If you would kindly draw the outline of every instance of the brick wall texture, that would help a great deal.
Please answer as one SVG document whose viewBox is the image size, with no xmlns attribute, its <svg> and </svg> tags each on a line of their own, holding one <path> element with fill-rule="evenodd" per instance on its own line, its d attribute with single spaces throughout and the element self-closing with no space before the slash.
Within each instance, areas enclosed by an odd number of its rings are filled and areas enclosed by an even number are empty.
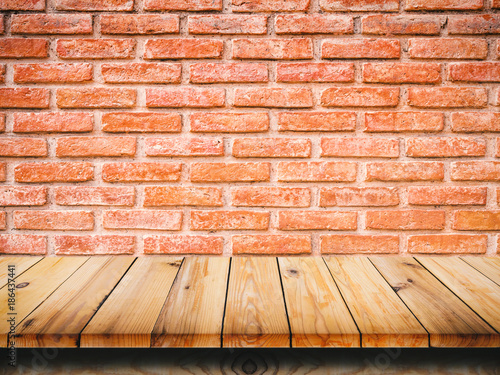
<svg viewBox="0 0 500 375">
<path fill-rule="evenodd" d="M 213 254 L 217 255 L 270 254 L 499 254 L 500 242 L 500 0 L 0 0 L 0 254 Z"/>
</svg>

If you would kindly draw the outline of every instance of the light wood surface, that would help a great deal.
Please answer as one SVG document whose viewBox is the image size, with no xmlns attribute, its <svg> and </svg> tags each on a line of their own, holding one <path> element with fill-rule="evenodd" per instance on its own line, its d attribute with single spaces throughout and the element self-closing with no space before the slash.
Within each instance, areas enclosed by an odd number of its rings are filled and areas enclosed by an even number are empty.
<svg viewBox="0 0 500 375">
<path fill-rule="evenodd" d="M 8 282 L 8 265 L 15 265 L 15 274 L 14 278 L 16 278 L 43 258 L 39 256 L 0 256 L 0 288 L 4 287 Z"/>
<path fill-rule="evenodd" d="M 466 256 L 460 258 L 470 265 L 481 273 L 500 286 L 500 257 L 480 257 Z"/>
</svg>

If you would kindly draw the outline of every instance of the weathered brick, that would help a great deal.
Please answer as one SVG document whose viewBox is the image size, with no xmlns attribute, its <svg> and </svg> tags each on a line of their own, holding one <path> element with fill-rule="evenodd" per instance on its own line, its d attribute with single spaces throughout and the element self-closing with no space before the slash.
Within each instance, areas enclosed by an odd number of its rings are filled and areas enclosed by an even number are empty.
<svg viewBox="0 0 500 375">
<path fill-rule="evenodd" d="M 366 229 L 393 230 L 442 230 L 445 226 L 445 212 L 443 211 L 406 210 L 387 210 L 383 211 L 366 211 Z"/>
<path fill-rule="evenodd" d="M 335 87 L 324 90 L 321 96 L 321 105 L 329 107 L 393 107 L 398 105 L 400 92 L 399 88 L 350 87 Z"/>
<path fill-rule="evenodd" d="M 13 58 L 17 59 L 24 58 L 44 58 L 48 57 L 48 42 L 46 39 L 30 38 L 2 38 L 0 41 L 0 58 Z"/>
<path fill-rule="evenodd" d="M 448 26 L 447 24 L 449 34 L 496 34 L 500 33 L 500 15 L 496 14 L 489 14 L 487 15 L 478 15 L 456 16 L 448 16 Z"/>
<path fill-rule="evenodd" d="M 184 88 L 175 88 L 171 89 L 151 88 L 146 88 L 146 105 L 149 107 L 170 107 L 179 108 L 188 107 L 201 108 L 220 107 L 225 105 L 225 90 L 222 88 L 202 88 L 186 87 Z"/>
<path fill-rule="evenodd" d="M 362 17 L 362 34 L 385 35 L 438 35 L 440 32 L 440 22 L 436 17 L 418 16 L 415 17 L 411 16 L 374 15 L 373 15 Z"/>
<path fill-rule="evenodd" d="M 356 114 L 353 112 L 280 112 L 278 115 L 278 125 L 280 131 L 328 131 L 332 132 L 341 131 L 354 131 L 356 126 Z"/>
<path fill-rule="evenodd" d="M 61 10 L 89 11 L 129 11 L 133 10 L 134 0 L 98 0 L 100 1 L 92 0 L 55 0 L 55 5 L 56 9 Z"/>
<path fill-rule="evenodd" d="M 56 142 L 56 155 L 59 157 L 109 157 L 134 156 L 136 151 L 136 137 L 94 137 L 72 137 L 58 138 Z"/>
<path fill-rule="evenodd" d="M 5 230 L 7 228 L 6 217 L 6 212 L 0 212 L 0 230 Z"/>
<path fill-rule="evenodd" d="M 319 204 L 321 207 L 340 206 L 344 206 L 348 207 L 353 206 L 395 206 L 399 204 L 398 188 L 386 187 L 322 187 L 320 190 L 320 199 Z"/>
<path fill-rule="evenodd" d="M 191 164 L 190 175 L 190 180 L 194 182 L 240 182 L 263 181 L 269 181 L 270 177 L 270 163 L 207 163 L 195 163 Z"/>
<path fill-rule="evenodd" d="M 373 112 L 365 114 L 365 132 L 372 132 L 438 132 L 444 129 L 444 116 L 442 113 L 432 112 Z"/>
<path fill-rule="evenodd" d="M 492 1 L 491 5 L 493 9 L 499 9 L 500 7 L 500 0 L 492 0 Z"/>
<path fill-rule="evenodd" d="M 246 254 L 266 254 L 287 255 L 310 254 L 312 250 L 310 235 L 234 235 L 232 238 L 232 246 L 233 254 L 237 255 Z"/>
<path fill-rule="evenodd" d="M 299 138 L 239 138 L 234 140 L 233 144 L 232 151 L 234 157 L 264 157 L 268 158 L 299 157 L 310 157 L 311 153 L 311 142 L 309 139 Z"/>
<path fill-rule="evenodd" d="M 215 39 L 203 39 L 199 38 L 193 39 L 187 39 L 178 38 L 174 39 L 148 39 L 145 44 L 144 59 L 189 59 L 212 58 L 221 58 L 223 50 L 223 41 Z"/>
<path fill-rule="evenodd" d="M 319 14 L 301 14 L 299 15 L 277 15 L 275 19 L 275 32 L 278 34 L 352 34 L 354 31 L 353 17 L 323 15 Z"/>
<path fill-rule="evenodd" d="M 383 59 L 400 58 L 400 42 L 396 39 L 365 39 L 329 39 L 323 40 L 321 50 L 322 58 L 341 59 Z"/>
<path fill-rule="evenodd" d="M 156 235 L 146 235 L 144 238 L 144 253 L 147 254 L 222 254 L 223 248 L 223 237 L 217 236 L 203 236 L 181 235 L 170 235 L 166 236 Z"/>
<path fill-rule="evenodd" d="M 487 106 L 487 90 L 483 88 L 469 87 L 446 87 L 424 88 L 412 87 L 408 89 L 408 104 L 411 106 L 425 108 L 453 108 L 470 107 L 479 108 Z"/>
<path fill-rule="evenodd" d="M 440 162 L 377 162 L 375 163 L 367 163 L 366 167 L 367 171 L 366 181 L 442 181 L 444 178 L 444 164 Z"/>
<path fill-rule="evenodd" d="M 190 224 L 190 230 L 206 230 L 210 231 L 227 230 L 266 230 L 269 226 L 269 212 L 249 211 L 210 211 L 205 210 L 201 211 L 191 211 Z"/>
<path fill-rule="evenodd" d="M 408 10 L 476 10 L 484 8 L 484 0 L 407 0 L 405 9 Z"/>
<path fill-rule="evenodd" d="M 13 131 L 18 133 L 43 132 L 88 132 L 93 130 L 93 114 L 89 113 L 67 112 L 69 113 L 57 112 L 35 112 L 31 113 L 27 112 L 19 112 L 13 114 Z"/>
<path fill-rule="evenodd" d="M 0 4 L 0 10 L 28 10 L 26 11 L 45 10 L 45 0 L 25 0 L 21 1 L 17 0 L 3 0 Z"/>
<path fill-rule="evenodd" d="M 449 157 L 472 156 L 484 156 L 486 151 L 486 144 L 485 139 L 477 138 L 438 137 L 426 138 L 412 138 L 406 139 L 406 155 L 412 157 Z"/>
<path fill-rule="evenodd" d="M 381 253 L 394 254 L 399 252 L 399 237 L 392 235 L 378 235 L 374 236 L 370 235 L 352 235 L 341 234 L 337 235 L 321 235 L 320 240 L 321 254 L 366 254 Z"/>
<path fill-rule="evenodd" d="M 58 186 L 54 188 L 54 199 L 56 204 L 67 206 L 133 206 L 135 199 L 135 194 L 134 187 L 119 187 L 97 186 Z"/>
<path fill-rule="evenodd" d="M 103 227 L 107 229 L 135 229 L 158 230 L 173 230 L 177 231 L 181 229 L 182 219 L 182 211 L 152 210 L 113 210 L 111 211 L 104 211 L 103 216 Z"/>
<path fill-rule="evenodd" d="M 264 39 L 234 39 L 232 43 L 232 54 L 234 59 L 272 59 L 281 60 L 304 59 L 309 59 L 313 57 L 313 49 L 312 40 L 308 38 L 282 39 L 269 38 Z"/>
<path fill-rule="evenodd" d="M 453 224 L 452 228 L 456 230 L 482 230 L 480 231 L 489 230 L 493 230 L 497 231 L 500 230 L 500 211 L 455 211 L 454 214 Z"/>
<path fill-rule="evenodd" d="M 136 90 L 127 88 L 113 88 L 96 87 L 92 88 L 81 88 L 77 89 L 69 88 L 61 88 L 56 90 L 57 105 L 61 108 L 128 108 L 133 107 L 136 103 Z"/>
<path fill-rule="evenodd" d="M 451 162 L 451 179 L 454 181 L 500 181 L 500 162 L 494 161 L 470 161 L 466 162 Z"/>
<path fill-rule="evenodd" d="M 102 117 L 102 130 L 105 132 L 156 132 L 180 132 L 182 128 L 181 117 L 178 113 L 163 113 L 141 112 L 113 112 L 111 113 L 104 113 Z"/>
<path fill-rule="evenodd" d="M 411 253 L 436 254 L 464 254 L 485 253 L 487 248 L 487 235 L 456 235 L 452 234 L 448 235 L 414 235 L 408 237 L 408 251 Z"/>
<path fill-rule="evenodd" d="M 500 132 L 500 113 L 490 112 L 460 112 L 451 114 L 451 129 L 455 132 Z"/>
<path fill-rule="evenodd" d="M 129 63 L 127 64 L 104 64 L 101 66 L 101 70 L 104 81 L 108 83 L 180 83 L 181 79 L 181 64 L 155 63 Z"/>
<path fill-rule="evenodd" d="M 14 65 L 14 82 L 19 83 L 79 83 L 92 81 L 93 77 L 92 75 L 93 69 L 91 64 L 85 63 L 70 64 L 58 63 L 48 63 L 44 64 L 18 64 Z"/>
<path fill-rule="evenodd" d="M 409 39 L 408 43 L 409 47 L 408 51 L 411 58 L 426 59 L 485 59 L 487 56 L 488 45 L 486 40 L 482 39 L 458 38 L 419 38 L 417 39 Z"/>
<path fill-rule="evenodd" d="M 437 83 L 441 82 L 441 65 L 436 63 L 367 63 L 363 65 L 363 81 L 370 83 Z"/>
<path fill-rule="evenodd" d="M 268 187 L 237 187 L 231 189 L 231 201 L 233 206 L 244 206 L 283 207 L 309 207 L 311 202 L 311 191 L 307 188 Z"/>
<path fill-rule="evenodd" d="M 47 253 L 47 240 L 46 236 L 42 235 L 33 235 L 11 234 L 0 235 L 0 253 L 7 254 L 20 254 L 27 255 L 25 254 L 36 255 L 43 255 Z"/>
<path fill-rule="evenodd" d="M 348 157 L 374 157 L 397 158 L 399 155 L 399 140 L 395 139 L 377 138 L 321 138 L 321 156 Z"/>
<path fill-rule="evenodd" d="M 0 156 L 5 157 L 40 157 L 47 156 L 48 152 L 47 144 L 45 139 L 39 138 L 2 138 L 0 141 Z"/>
<path fill-rule="evenodd" d="M 50 93 L 48 89 L 40 88 L 0 88 L 0 108 L 49 108 L 49 99 Z"/>
<path fill-rule="evenodd" d="M 81 182 L 88 181 L 93 179 L 93 164 L 86 162 L 45 162 L 43 163 L 24 163 L 17 166 L 14 170 L 15 182 Z"/>
<path fill-rule="evenodd" d="M 39 206 L 47 204 L 47 188 L 39 186 L 12 186 L 2 185 L 0 188 L 0 206 Z"/>
<path fill-rule="evenodd" d="M 259 107 L 292 108 L 305 108 L 313 106 L 313 97 L 311 89 L 305 88 L 285 88 L 261 87 L 259 88 L 236 88 L 234 94 L 234 106 L 239 107 Z"/>
<path fill-rule="evenodd" d="M 11 20 L 11 33 L 16 34 L 92 34 L 92 19 L 90 15 L 86 14 L 13 14 Z"/>
<path fill-rule="evenodd" d="M 181 163 L 165 163 L 143 162 L 128 162 L 124 163 L 105 163 L 102 168 L 102 179 L 106 182 L 140 182 L 163 181 L 179 181 L 181 172 Z"/>
<path fill-rule="evenodd" d="M 449 79 L 453 81 L 476 82 L 500 82 L 500 63 L 491 63 L 481 62 L 479 63 L 457 63 L 449 64 L 448 69 L 448 73 Z"/>
<path fill-rule="evenodd" d="M 360 12 L 367 11 L 376 11 L 391 12 L 399 10 L 399 0 L 320 0 L 320 6 L 322 10 L 331 11 L 355 12 L 360 11 Z"/>
<path fill-rule="evenodd" d="M 222 195 L 222 191 L 220 188 L 210 187 L 193 187 L 171 186 L 146 186 L 144 192 L 145 196 L 144 203 L 144 207 L 169 206 L 223 206 Z"/>
<path fill-rule="evenodd" d="M 136 42 L 132 39 L 102 39 L 61 39 L 57 41 L 56 51 L 59 57 L 63 59 L 130 59 L 134 57 L 135 53 L 135 48 Z"/>
<path fill-rule="evenodd" d="M 268 82 L 268 68 L 266 64 L 248 63 L 198 63 L 196 64 L 191 64 L 189 69 L 190 75 L 190 82 L 197 83 L 240 83 L 263 82 Z"/>
<path fill-rule="evenodd" d="M 311 0 L 288 0 L 284 1 L 280 0 L 231 0 L 231 10 L 235 12 L 279 12 L 304 11 L 308 9 Z"/>
<path fill-rule="evenodd" d="M 4 162 L 0 162 L 0 181 L 2 182 L 6 181 L 6 163 Z"/>
<path fill-rule="evenodd" d="M 415 205 L 485 205 L 487 197 L 487 187 L 474 187 L 452 186 L 412 186 L 408 188 L 408 203 Z"/>
<path fill-rule="evenodd" d="M 189 16 L 188 23 L 189 34 L 266 34 L 267 30 L 267 17 L 263 15 L 237 15 L 221 14 L 219 15 L 203 15 Z"/>
<path fill-rule="evenodd" d="M 6 65 L 4 64 L 0 64 L 0 83 L 4 83 L 5 81 L 6 69 Z"/>
<path fill-rule="evenodd" d="M 285 182 L 319 182 L 323 181 L 328 182 L 351 182 L 356 180 L 357 167 L 356 163 L 350 162 L 279 162 L 277 168 L 277 175 L 278 181 Z"/>
<path fill-rule="evenodd" d="M 202 113 L 194 113 L 190 115 L 190 128 L 191 132 L 219 132 L 236 133 L 263 132 L 269 130 L 269 116 L 266 112 L 258 113 Z"/>
<path fill-rule="evenodd" d="M 145 10 L 162 11 L 160 10 L 171 11 L 199 11 L 222 10 L 222 0 L 145 0 L 144 7 Z"/>
<path fill-rule="evenodd" d="M 0 112 L 0 132 L 6 131 L 5 130 L 5 113 Z"/>
<path fill-rule="evenodd" d="M 69 235 L 56 235 L 54 239 L 55 255 L 102 255 L 107 254 L 111 255 L 126 254 L 133 254 L 135 249 L 135 236 L 105 235 L 83 235 L 79 236 Z"/>
<path fill-rule="evenodd" d="M 356 212 L 315 211 L 280 211 L 278 228 L 281 230 L 357 230 L 357 216 Z"/>
<path fill-rule="evenodd" d="M 350 63 L 279 63 L 277 66 L 277 75 L 276 80 L 279 82 L 354 82 L 354 64 Z"/>
<path fill-rule="evenodd" d="M 14 211 L 13 217 L 14 219 L 14 228 L 19 229 L 52 231 L 57 230 L 76 230 L 80 231 L 91 230 L 94 228 L 94 217 L 92 212 L 84 211 L 52 211 L 31 210 L 27 211 Z"/>
<path fill-rule="evenodd" d="M 146 139 L 145 150 L 146 155 L 151 156 L 224 156 L 224 145 L 222 139 L 214 138 L 165 138 L 150 138 Z"/>
<path fill-rule="evenodd" d="M 166 34 L 179 33 L 179 15 L 167 14 L 156 15 L 144 14 L 135 15 L 129 14 L 101 14 L 100 19 L 101 33 L 105 35 L 108 34 Z"/>
</svg>

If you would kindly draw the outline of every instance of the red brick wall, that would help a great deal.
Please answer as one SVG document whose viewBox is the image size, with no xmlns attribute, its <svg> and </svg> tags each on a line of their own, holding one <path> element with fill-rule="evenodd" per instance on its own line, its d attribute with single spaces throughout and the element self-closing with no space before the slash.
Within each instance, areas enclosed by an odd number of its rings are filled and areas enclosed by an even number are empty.
<svg viewBox="0 0 500 375">
<path fill-rule="evenodd" d="M 497 254 L 500 246 L 500 112 L 500 61 L 500 0 L 46 0 L 0 0 L 0 157 L 0 252 L 31 254 L 245 254 L 452 253 Z"/>
</svg>

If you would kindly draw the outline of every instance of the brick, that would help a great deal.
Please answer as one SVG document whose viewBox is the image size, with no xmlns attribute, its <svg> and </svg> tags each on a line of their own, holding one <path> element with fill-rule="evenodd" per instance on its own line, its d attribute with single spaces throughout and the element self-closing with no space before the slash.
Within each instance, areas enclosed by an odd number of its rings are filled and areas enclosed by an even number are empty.
<svg viewBox="0 0 500 375">
<path fill-rule="evenodd" d="M 46 162 L 44 163 L 24 163 L 17 166 L 14 170 L 15 182 L 81 182 L 88 181 L 93 179 L 93 164 L 86 162 Z"/>
<path fill-rule="evenodd" d="M 14 65 L 14 82 L 19 83 L 79 83 L 92 81 L 93 77 L 93 69 L 91 64 L 85 63 L 70 64 L 58 63 L 48 63 L 46 64 L 18 64 Z"/>
<path fill-rule="evenodd" d="M 86 14 L 13 14 L 11 20 L 11 33 L 14 34 L 92 34 L 92 19 L 90 15 Z"/>
<path fill-rule="evenodd" d="M 397 158 L 399 155 L 399 140 L 395 139 L 369 138 L 321 138 L 321 156 L 348 157 L 374 157 Z"/>
<path fill-rule="evenodd" d="M 445 223 L 445 212 L 443 211 L 406 210 L 388 210 L 384 211 L 366 211 L 366 229 L 389 230 L 440 230 L 444 229 Z"/>
<path fill-rule="evenodd" d="M 104 255 L 133 254 L 135 249 L 135 236 L 104 235 L 87 235 L 83 236 L 65 235 L 56 235 L 54 238 L 55 255 Z"/>
<path fill-rule="evenodd" d="M 144 59 L 189 59 L 212 58 L 221 58 L 223 50 L 223 40 L 211 39 L 192 38 L 188 39 L 177 38 L 175 39 L 150 39 L 145 42 Z"/>
<path fill-rule="evenodd" d="M 356 212 L 345 212 L 323 211 L 279 211 L 278 228 L 281 230 L 357 230 L 357 216 Z"/>
<path fill-rule="evenodd" d="M 67 112 L 35 112 L 31 113 L 27 112 L 19 112 L 13 114 L 13 131 L 19 133 L 32 133 L 30 132 L 44 133 L 55 132 L 53 133 L 64 132 L 89 132 L 93 130 L 93 114 L 89 113 Z"/>
<path fill-rule="evenodd" d="M 0 188 L 0 206 L 39 206 L 47 204 L 47 188 L 40 186 L 10 186 L 2 185 Z"/>
<path fill-rule="evenodd" d="M 408 10 L 475 10 L 482 9 L 484 6 L 483 0 L 407 0 L 405 9 Z"/>
<path fill-rule="evenodd" d="M 454 63 L 448 65 L 448 78 L 453 81 L 474 82 L 500 82 L 500 63 L 488 63 L 483 62 L 479 63 Z"/>
<path fill-rule="evenodd" d="M 290 255 L 309 254 L 312 252 L 311 237 L 310 235 L 234 235 L 232 238 L 232 249 L 234 255 L 249 254 L 262 254 L 285 255 Z"/>
<path fill-rule="evenodd" d="M 0 15 L 0 34 L 3 34 L 5 30 L 4 23 L 4 15 Z"/>
<path fill-rule="evenodd" d="M 492 4 L 491 5 L 493 9 L 499 9 L 500 7 L 500 1 L 498 0 L 492 0 Z"/>
<path fill-rule="evenodd" d="M 301 138 L 236 138 L 233 143 L 232 152 L 233 156 L 241 158 L 248 157 L 282 158 L 285 157 L 311 157 L 311 142 L 309 139 Z"/>
<path fill-rule="evenodd" d="M 372 254 L 376 253 L 381 254 L 395 254 L 399 252 L 399 237 L 392 235 L 378 235 L 374 236 L 370 235 L 349 235 L 344 234 L 340 235 L 321 235 L 320 240 L 321 254 Z"/>
<path fill-rule="evenodd" d="M 94 217 L 91 212 L 83 211 L 50 211 L 30 210 L 28 211 L 14 211 L 14 226 L 16 229 L 39 230 L 75 230 L 79 231 L 92 230 L 94 227 Z"/>
<path fill-rule="evenodd" d="M 47 144 L 45 139 L 39 138 L 2 138 L 0 141 L 0 156 L 5 157 L 40 157 L 47 156 L 48 152 Z"/>
<path fill-rule="evenodd" d="M 408 44 L 408 51 L 411 58 L 426 59 L 485 59 L 487 56 L 488 48 L 486 40 L 482 39 L 456 38 L 420 38 L 416 39 L 409 39 Z"/>
<path fill-rule="evenodd" d="M 367 163 L 366 167 L 367 171 L 366 181 L 402 181 L 442 181 L 444 178 L 444 167 L 443 163 L 437 162 L 378 162 L 376 163 Z"/>
<path fill-rule="evenodd" d="M 225 102 L 225 90 L 222 88 L 210 88 L 186 87 L 184 88 L 164 89 L 146 88 L 146 105 L 149 107 L 166 107 L 181 108 L 185 107 L 198 108 L 207 108 L 224 106 Z"/>
<path fill-rule="evenodd" d="M 321 9 L 326 11 L 345 12 L 353 12 L 376 11 L 391 12 L 399 10 L 399 0 L 321 0 L 319 1 Z"/>
<path fill-rule="evenodd" d="M 277 75 L 276 80 L 279 82 L 354 82 L 354 65 L 351 63 L 279 63 L 277 66 Z"/>
<path fill-rule="evenodd" d="M 421 88 L 412 87 L 408 89 L 408 104 L 411 106 L 425 108 L 453 108 L 470 107 L 479 108 L 487 106 L 487 90 L 483 88 L 467 87 L 449 87 Z"/>
<path fill-rule="evenodd" d="M 42 88 L 0 88 L 0 108 L 49 108 L 49 99 L 50 93 L 48 89 Z"/>
<path fill-rule="evenodd" d="M 370 15 L 362 18 L 362 33 L 372 35 L 439 35 L 441 27 L 438 18 L 433 17 L 407 16 L 377 15 Z"/>
<path fill-rule="evenodd" d="M 0 162 L 0 181 L 2 182 L 6 181 L 6 163 L 4 162 Z"/>
<path fill-rule="evenodd" d="M 399 204 L 398 188 L 378 187 L 322 187 L 319 192 L 320 196 L 319 204 L 321 207 L 340 206 L 348 207 L 355 206 L 395 206 Z"/>
<path fill-rule="evenodd" d="M 365 39 L 326 39 L 322 41 L 321 54 L 322 58 L 341 59 L 383 59 L 400 58 L 400 44 L 399 40 L 393 39 Z"/>
<path fill-rule="evenodd" d="M 223 140 L 218 138 L 189 138 L 181 137 L 179 138 L 147 138 L 145 144 L 145 153 L 149 156 L 224 156 L 224 147 Z"/>
<path fill-rule="evenodd" d="M 200 113 L 194 113 L 190 115 L 190 128 L 191 132 L 206 132 L 210 133 L 215 132 L 237 133 L 264 132 L 269 129 L 269 116 L 266 112 L 256 113 L 208 113 L 202 112 Z"/>
<path fill-rule="evenodd" d="M 269 181 L 270 177 L 270 163 L 195 163 L 191 164 L 190 175 L 190 180 L 194 182 L 241 182 L 264 181 Z"/>
<path fill-rule="evenodd" d="M 500 181 L 500 162 L 492 161 L 470 161 L 466 162 L 455 162 L 451 163 L 451 181 Z"/>
<path fill-rule="evenodd" d="M 472 156 L 484 156 L 486 151 L 486 143 L 484 139 L 476 138 L 438 137 L 429 138 L 412 138 L 406 139 L 406 155 L 412 157 L 449 157 Z"/>
<path fill-rule="evenodd" d="M 351 182 L 356 180 L 357 167 L 356 163 L 348 162 L 279 162 L 277 168 L 277 175 L 278 181 L 283 182 Z"/>
<path fill-rule="evenodd" d="M 100 1 L 92 0 L 56 0 L 55 5 L 56 9 L 61 10 L 89 11 L 129 11 L 133 10 L 134 0 L 98 0 Z"/>
<path fill-rule="evenodd" d="M 181 229 L 182 219 L 182 211 L 154 210 L 113 210 L 103 212 L 103 227 L 107 229 L 134 229 L 157 230 L 173 230 L 177 231 Z"/>
<path fill-rule="evenodd" d="M 268 82 L 268 68 L 266 64 L 248 63 L 198 63 L 196 64 L 191 64 L 189 69 L 190 75 L 190 82 L 195 83 L 240 83 L 263 82 Z"/>
<path fill-rule="evenodd" d="M 132 39 L 102 39 L 63 39 L 57 40 L 56 50 L 59 57 L 63 59 L 129 59 L 134 57 L 135 53 L 135 48 L 136 42 Z"/>
<path fill-rule="evenodd" d="M 0 253 L 7 254 L 19 254 L 42 255 L 47 254 L 47 239 L 45 235 L 41 235 L 4 234 L 6 235 L 0 235 Z"/>
<path fill-rule="evenodd" d="M 352 34 L 354 31 L 353 17 L 323 15 L 319 14 L 301 14 L 299 15 L 277 15 L 275 19 L 275 32 L 278 34 Z"/>
<path fill-rule="evenodd" d="M 194 187 L 172 186 L 146 186 L 144 192 L 145 196 L 144 203 L 144 207 L 169 206 L 223 206 L 222 195 L 222 191 L 220 188 L 210 187 Z"/>
<path fill-rule="evenodd" d="M 4 38 L 0 40 L 0 58 L 13 58 L 17 59 L 24 58 L 44 58 L 48 57 L 48 42 L 46 39 L 30 38 L 31 39 L 23 38 Z"/>
<path fill-rule="evenodd" d="M 5 230 L 7 228 L 6 217 L 6 212 L 0 212 L 0 230 Z"/>
<path fill-rule="evenodd" d="M 232 43 L 232 57 L 235 59 L 261 59 L 282 60 L 305 59 L 309 59 L 313 58 L 313 49 L 312 40 L 308 38 L 282 39 L 276 38 L 267 38 L 265 39 L 234 39 Z"/>
<path fill-rule="evenodd" d="M 261 87 L 259 88 L 236 88 L 234 94 L 234 106 L 239 107 L 263 107 L 286 108 L 305 108 L 313 106 L 313 98 L 312 91 L 307 88 L 287 88 Z"/>
<path fill-rule="evenodd" d="M 278 126 L 280 131 L 329 131 L 333 132 L 342 131 L 354 131 L 356 126 L 356 114 L 353 112 L 280 112 L 278 115 Z"/>
<path fill-rule="evenodd" d="M 6 65 L 4 64 L 0 64 L 0 83 L 4 83 L 5 81 L 6 69 Z"/>
<path fill-rule="evenodd" d="M 474 187 L 452 186 L 412 186 L 408 188 L 408 203 L 414 205 L 485 205 L 487 197 L 487 187 Z"/>
<path fill-rule="evenodd" d="M 5 113 L 0 112 L 0 132 L 6 131 L 5 130 Z"/>
<path fill-rule="evenodd" d="M 278 0 L 231 0 L 231 11 L 236 12 L 283 12 L 304 11 L 308 9 L 311 0 L 288 0 L 284 1 Z"/>
<path fill-rule="evenodd" d="M 136 89 L 120 88 L 114 88 L 95 87 L 91 88 L 81 88 L 77 89 L 69 88 L 61 88 L 56 90 L 57 106 L 61 108 L 128 108 L 133 107 L 136 103 Z"/>
<path fill-rule="evenodd" d="M 110 34 L 166 34 L 179 33 L 179 16 L 171 14 L 152 15 L 148 14 L 101 14 L 100 19 L 101 33 L 105 35 Z"/>
<path fill-rule="evenodd" d="M 109 157 L 134 156 L 136 151 L 136 137 L 93 137 L 74 137 L 58 138 L 56 142 L 56 155 L 59 157 Z"/>
<path fill-rule="evenodd" d="M 231 230 L 266 230 L 269 226 L 269 212 L 247 211 L 210 211 L 205 210 L 201 211 L 191 211 L 190 226 L 190 230 L 206 230 L 210 231 Z"/>
<path fill-rule="evenodd" d="M 485 230 L 489 231 L 492 230 L 496 231 L 500 230 L 500 211 L 455 211 L 454 216 L 452 228 L 456 230 L 479 230 L 483 231 Z"/>
<path fill-rule="evenodd" d="M 0 4 L 0 10 L 4 11 L 5 10 L 25 10 L 29 11 L 44 10 L 45 8 L 45 0 L 25 0 L 21 1 L 17 0 L 3 0 Z"/>
<path fill-rule="evenodd" d="M 437 83 L 441 82 L 441 65 L 436 63 L 367 63 L 363 65 L 363 82 L 374 83 Z"/>
<path fill-rule="evenodd" d="M 217 236 L 201 236 L 179 235 L 170 235 L 166 236 L 156 235 L 146 235 L 144 238 L 144 253 L 147 254 L 222 254 L 223 248 L 223 237 Z"/>
<path fill-rule="evenodd" d="M 253 207 L 257 206 L 268 207 L 309 207 L 311 203 L 311 191 L 307 188 L 268 187 L 237 187 L 231 189 L 231 202 L 233 206 Z"/>
<path fill-rule="evenodd" d="M 54 189 L 54 199 L 56 204 L 68 206 L 133 206 L 135 198 L 135 194 L 134 187 L 119 187 L 97 186 L 56 186 Z"/>
<path fill-rule="evenodd" d="M 267 16 L 261 15 L 240 15 L 218 14 L 216 15 L 203 15 L 189 16 L 188 21 L 189 34 L 266 34 L 267 30 Z"/>
<path fill-rule="evenodd" d="M 105 163 L 102 168 L 102 179 L 106 182 L 140 182 L 163 181 L 179 181 L 181 172 L 181 163 L 164 163 L 142 162 L 129 162 L 125 163 Z"/>
<path fill-rule="evenodd" d="M 455 235 L 414 235 L 408 237 L 408 249 L 409 253 L 434 254 L 472 254 L 485 253 L 487 248 L 487 235 Z"/>
<path fill-rule="evenodd" d="M 399 102 L 399 88 L 350 87 L 335 87 L 324 90 L 321 96 L 321 105 L 329 107 L 390 107 L 397 106 Z"/>
<path fill-rule="evenodd" d="M 105 64 L 101 65 L 101 70 L 103 78 L 106 83 L 181 83 L 181 64 L 157 63 L 129 63 L 127 64 Z"/>
<path fill-rule="evenodd" d="M 141 112 L 120 112 L 122 113 L 113 112 L 111 113 L 104 113 L 102 117 L 102 130 L 105 132 L 151 132 L 160 133 L 180 132 L 182 128 L 181 117 L 178 113 L 163 113 Z"/>
<path fill-rule="evenodd" d="M 438 132 L 444 129 L 444 117 L 443 113 L 431 112 L 373 112 L 371 113 L 365 113 L 365 132 L 422 132 L 426 133 L 431 132 Z"/>
<path fill-rule="evenodd" d="M 490 14 L 486 15 L 478 15 L 456 16 L 448 16 L 448 32 L 450 35 L 457 34 L 496 34 L 500 33 L 500 15 L 496 14 Z"/>
<path fill-rule="evenodd" d="M 222 0 L 145 0 L 144 7 L 145 10 L 149 10 L 158 11 L 163 10 L 170 11 L 199 11 L 222 10 Z"/>
</svg>

